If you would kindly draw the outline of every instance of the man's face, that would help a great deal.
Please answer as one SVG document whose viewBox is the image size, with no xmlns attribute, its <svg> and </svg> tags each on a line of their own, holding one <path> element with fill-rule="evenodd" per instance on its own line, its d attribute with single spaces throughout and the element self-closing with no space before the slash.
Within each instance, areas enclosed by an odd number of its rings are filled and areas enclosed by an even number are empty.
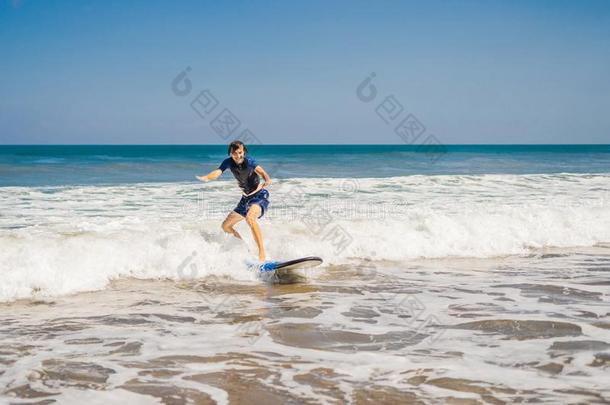
<svg viewBox="0 0 610 405">
<path fill-rule="evenodd" d="M 240 164 L 244 161 L 245 154 L 243 145 L 239 145 L 239 147 L 231 152 L 230 156 L 231 156 L 235 163 Z"/>
</svg>

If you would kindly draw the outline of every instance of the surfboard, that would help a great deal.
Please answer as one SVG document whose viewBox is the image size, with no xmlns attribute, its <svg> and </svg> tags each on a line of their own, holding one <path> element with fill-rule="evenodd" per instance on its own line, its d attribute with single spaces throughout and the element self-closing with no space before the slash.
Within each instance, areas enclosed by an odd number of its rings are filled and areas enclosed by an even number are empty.
<svg viewBox="0 0 610 405">
<path fill-rule="evenodd" d="M 306 281 L 306 277 L 300 270 L 313 267 L 320 265 L 323 261 L 320 257 L 311 256 L 282 262 L 267 262 L 257 268 L 259 278 L 264 281 L 270 283 L 288 284 Z"/>
</svg>

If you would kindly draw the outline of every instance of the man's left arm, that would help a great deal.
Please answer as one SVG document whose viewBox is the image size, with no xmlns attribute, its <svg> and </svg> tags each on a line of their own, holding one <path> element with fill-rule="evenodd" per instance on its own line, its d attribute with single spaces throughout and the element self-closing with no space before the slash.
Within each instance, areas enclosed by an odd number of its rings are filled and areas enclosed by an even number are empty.
<svg viewBox="0 0 610 405">
<path fill-rule="evenodd" d="M 263 177 L 264 181 L 264 183 L 262 187 L 263 188 L 267 187 L 271 185 L 272 181 L 270 177 L 267 173 L 263 168 L 263 167 L 259 165 L 255 167 L 255 172 L 262 177 Z"/>
<path fill-rule="evenodd" d="M 243 194 L 247 197 L 248 197 L 257 193 L 262 189 L 269 186 L 272 182 L 271 179 L 265 170 L 259 165 L 257 165 L 254 170 L 259 176 L 263 177 L 264 181 L 264 183 L 263 184 L 259 184 L 257 188 L 252 192 L 248 194 Z"/>
</svg>

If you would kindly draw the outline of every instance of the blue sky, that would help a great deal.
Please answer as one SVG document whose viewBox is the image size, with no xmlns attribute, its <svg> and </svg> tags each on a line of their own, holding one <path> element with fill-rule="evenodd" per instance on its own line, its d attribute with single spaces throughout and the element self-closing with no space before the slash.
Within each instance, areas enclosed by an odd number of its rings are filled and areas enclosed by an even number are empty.
<svg viewBox="0 0 610 405">
<path fill-rule="evenodd" d="M 222 133 L 215 132 L 210 123 L 226 107 L 241 123 L 230 138 L 248 128 L 262 143 L 403 143 L 393 129 L 404 116 L 412 113 L 430 134 L 447 143 L 610 143 L 610 1 L 396 1 L 218 2 L 196 1 L 68 1 L 0 0 L 0 143 L 191 143 L 202 144 L 225 143 Z M 218 106 L 202 119 L 190 104 L 206 88 L 218 101 Z M 375 109 L 390 95 L 404 107 L 395 120 L 385 124 Z M 367 104 L 356 97 L 357 86 L 373 71 L 377 97 Z M 172 80 L 188 66 L 191 92 L 179 97 L 172 90 Z"/>
</svg>

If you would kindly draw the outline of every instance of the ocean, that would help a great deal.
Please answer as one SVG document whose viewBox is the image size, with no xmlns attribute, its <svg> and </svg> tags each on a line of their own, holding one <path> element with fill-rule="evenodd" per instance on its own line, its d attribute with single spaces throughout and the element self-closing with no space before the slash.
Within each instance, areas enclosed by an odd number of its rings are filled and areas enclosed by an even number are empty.
<svg viewBox="0 0 610 405">
<path fill-rule="evenodd" d="M 610 172 L 610 145 L 445 145 L 438 148 L 418 145 L 250 145 L 250 153 L 277 178 L 380 178 L 421 175 L 546 174 L 568 173 L 589 174 Z M 216 167 L 227 157 L 227 147 L 222 145 L 0 145 L 0 187 L 102 185 L 144 183 L 193 183 L 193 174 Z"/>
<path fill-rule="evenodd" d="M 224 145 L 91 145 L 0 146 L 0 402 L 32 399 L 74 403 L 93 401 L 193 403 L 393 403 L 610 402 L 607 380 L 610 352 L 610 145 L 449 145 L 433 148 L 409 145 L 253 145 L 248 153 L 272 176 L 269 211 L 260 221 L 269 260 L 285 260 L 306 256 L 321 256 L 325 264 L 305 271 L 307 283 L 284 285 L 263 284 L 243 263 L 256 257 L 256 248 L 246 223 L 236 225 L 244 242 L 225 235 L 219 225 L 241 198 L 230 171 L 214 182 L 201 183 L 194 177 L 213 171 L 228 154 Z"/>
</svg>

